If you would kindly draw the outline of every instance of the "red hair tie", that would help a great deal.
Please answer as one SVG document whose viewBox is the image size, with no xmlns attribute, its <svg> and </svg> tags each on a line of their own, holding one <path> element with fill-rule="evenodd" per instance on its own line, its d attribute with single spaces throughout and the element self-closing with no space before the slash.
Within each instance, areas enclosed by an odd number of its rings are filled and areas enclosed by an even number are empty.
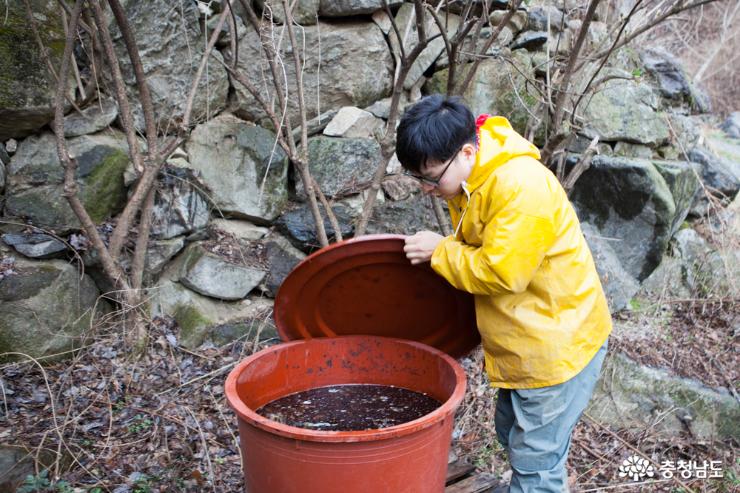
<svg viewBox="0 0 740 493">
<path fill-rule="evenodd" d="M 476 120 L 476 131 L 480 129 L 480 128 L 490 116 L 489 114 L 481 114 Z"/>
</svg>

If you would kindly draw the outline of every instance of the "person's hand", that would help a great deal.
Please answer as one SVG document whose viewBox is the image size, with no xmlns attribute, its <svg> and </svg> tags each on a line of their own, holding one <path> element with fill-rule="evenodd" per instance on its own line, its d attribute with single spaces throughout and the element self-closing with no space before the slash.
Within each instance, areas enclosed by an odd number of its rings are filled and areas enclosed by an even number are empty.
<svg viewBox="0 0 740 493">
<path fill-rule="evenodd" d="M 443 236 L 431 231 L 422 231 L 410 236 L 406 237 L 404 249 L 406 256 L 414 265 L 430 261 L 433 253 L 438 244 L 442 241 Z"/>
</svg>

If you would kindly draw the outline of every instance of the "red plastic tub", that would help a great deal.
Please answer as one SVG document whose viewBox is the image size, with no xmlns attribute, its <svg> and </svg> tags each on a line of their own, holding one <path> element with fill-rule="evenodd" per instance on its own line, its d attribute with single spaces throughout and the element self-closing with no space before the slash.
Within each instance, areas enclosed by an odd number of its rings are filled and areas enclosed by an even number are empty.
<svg viewBox="0 0 740 493">
<path fill-rule="evenodd" d="M 250 493 L 435 493 L 444 491 L 447 463 L 455 411 L 462 400 L 466 383 L 464 371 L 452 357 L 427 345 L 407 340 L 369 336 L 346 336 L 303 340 L 280 344 L 254 354 L 235 367 L 226 380 L 225 390 L 228 401 L 237 414 L 246 491 Z M 368 384 L 391 385 L 429 394 L 444 404 L 424 417 L 396 426 L 368 431 L 319 431 L 288 426 L 258 415 L 255 410 L 267 403 L 293 393 L 336 384 Z"/>
</svg>

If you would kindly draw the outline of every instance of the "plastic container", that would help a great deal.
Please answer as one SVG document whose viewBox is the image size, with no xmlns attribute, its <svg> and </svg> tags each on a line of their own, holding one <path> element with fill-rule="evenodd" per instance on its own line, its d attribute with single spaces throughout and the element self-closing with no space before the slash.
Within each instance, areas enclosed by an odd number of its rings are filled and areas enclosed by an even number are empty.
<svg viewBox="0 0 740 493">
<path fill-rule="evenodd" d="M 235 367 L 226 380 L 225 390 L 228 401 L 237 413 L 246 492 L 253 493 L 439 493 L 444 491 L 448 457 L 455 411 L 464 396 L 466 378 L 463 369 L 452 357 L 427 345 L 407 340 L 370 336 L 344 336 L 295 341 L 270 347 L 251 356 Z M 288 426 L 258 415 L 255 410 L 267 403 L 292 393 L 336 384 L 368 384 L 391 385 L 429 394 L 444 404 L 421 418 L 393 427 L 362 431 L 319 431 Z"/>
</svg>

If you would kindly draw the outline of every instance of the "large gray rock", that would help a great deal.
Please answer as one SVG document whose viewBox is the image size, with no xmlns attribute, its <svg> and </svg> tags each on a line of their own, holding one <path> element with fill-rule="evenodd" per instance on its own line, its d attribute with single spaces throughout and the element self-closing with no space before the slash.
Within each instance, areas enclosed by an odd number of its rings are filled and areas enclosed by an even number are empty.
<svg viewBox="0 0 740 493">
<path fill-rule="evenodd" d="M 560 9 L 553 5 L 544 5 L 540 6 L 534 6 L 527 11 L 528 17 L 527 29 L 531 31 L 547 31 L 549 17 L 549 22 L 550 30 L 555 30 L 560 31 L 564 29 L 567 21 L 567 18 Z"/>
<path fill-rule="evenodd" d="M 268 223 L 278 216 L 287 199 L 287 158 L 281 147 L 275 144 L 275 133 L 228 114 L 223 114 L 195 128 L 187 145 L 190 166 L 199 172 L 202 180 L 210 190 L 210 198 L 219 213 L 245 218 L 262 223 Z"/>
<path fill-rule="evenodd" d="M 721 126 L 721 128 L 729 137 L 734 138 L 740 138 L 740 111 L 735 111 L 725 120 Z"/>
<path fill-rule="evenodd" d="M 151 316 L 168 316 L 174 318 L 180 328 L 178 343 L 188 348 L 196 348 L 209 338 L 219 343 L 224 343 L 242 336 L 251 336 L 257 342 L 278 336 L 270 321 L 272 305 L 272 301 L 264 298 L 252 298 L 230 302 L 203 296 L 170 279 L 168 275 L 171 270 L 177 271 L 177 266 L 173 264 L 174 269 L 168 269 L 159 285 L 147 292 Z"/>
<path fill-rule="evenodd" d="M 65 137 L 75 137 L 98 132 L 107 128 L 111 125 L 118 115 L 118 108 L 116 103 L 110 98 L 104 97 L 100 100 L 92 103 L 80 112 L 74 112 L 67 115 L 64 119 L 64 131 Z"/>
<path fill-rule="evenodd" d="M 204 53 L 207 40 L 201 30 L 196 2 L 184 2 L 175 8 L 169 0 L 125 0 L 122 4 L 137 44 L 152 98 L 156 122 L 159 133 L 174 132 L 177 124 L 183 117 L 186 103 L 196 72 Z M 206 119 L 225 107 L 229 85 L 226 69 L 218 62 L 223 58 L 217 50 L 210 54 L 208 69 L 200 80 L 194 101 L 191 120 L 195 122 Z M 110 28 L 134 115 L 135 126 L 142 132 L 145 127 L 132 67 L 120 32 L 115 22 L 111 21 Z M 113 87 L 109 71 L 102 71 L 109 87 Z"/>
<path fill-rule="evenodd" d="M 66 245 L 61 241 L 47 234 L 39 233 L 9 233 L 2 235 L 2 240 L 8 245 L 13 246 L 14 249 L 27 257 L 34 258 L 48 258 L 66 250 Z"/>
<path fill-rule="evenodd" d="M 216 235 L 229 235 L 239 240 L 251 241 L 261 239 L 269 232 L 269 228 L 257 226 L 247 221 L 228 219 L 214 219 L 209 225 L 209 230 L 214 231 Z"/>
<path fill-rule="evenodd" d="M 676 214 L 676 206 L 666 181 L 650 161 L 645 160 L 595 156 L 589 169 L 580 177 L 571 193 L 571 198 L 581 221 L 591 223 L 602 236 L 615 239 L 612 246 L 625 269 L 631 276 L 639 280 L 645 279 L 659 263 L 667 245 Z"/>
<path fill-rule="evenodd" d="M 338 23 L 319 22 L 318 26 L 306 26 L 303 31 L 306 49 L 300 52 L 305 55 L 303 76 L 307 118 L 310 119 L 329 109 L 345 106 L 366 106 L 377 100 L 389 95 L 392 85 L 393 60 L 381 30 L 373 23 L 354 21 Z M 275 93 L 264 55 L 260 50 L 259 36 L 251 28 L 248 33 L 239 43 L 239 69 L 258 87 L 263 88 L 263 94 L 269 101 Z M 238 81 L 231 81 L 236 91 L 235 111 L 249 120 L 258 121 L 266 118 L 256 101 Z M 282 53 L 290 101 L 288 112 L 292 122 L 297 125 L 299 116 L 298 111 L 294 64 L 290 53 Z M 319 32 L 321 36 L 319 51 Z M 283 46 L 290 44 L 284 41 Z"/>
<path fill-rule="evenodd" d="M 78 221 L 63 195 L 63 169 L 58 160 L 54 136 L 50 132 L 35 136 L 31 136 L 20 143 L 8 169 L 8 189 L 4 215 L 24 218 L 39 226 L 51 228 L 61 232 L 80 227 Z M 119 131 L 109 131 L 99 134 L 82 136 L 68 140 L 68 150 L 71 157 L 77 161 L 76 177 L 79 189 L 79 197 L 93 220 L 99 223 L 121 209 L 126 197 L 123 175 L 129 160 L 125 139 Z"/>
<path fill-rule="evenodd" d="M 631 300 L 639 290 L 640 286 L 636 279 L 627 272 L 622 265 L 613 247 L 610 239 L 602 237 L 597 230 L 587 223 L 582 223 L 581 227 L 590 249 L 611 311 L 615 312 L 626 308 Z"/>
<path fill-rule="evenodd" d="M 370 14 L 383 8 L 383 0 L 321 0 L 319 12 L 321 16 L 332 17 L 342 17 L 365 14 Z M 386 3 L 390 6 L 401 3 L 399 0 L 391 0 Z"/>
<path fill-rule="evenodd" d="M 654 303 L 655 300 L 676 299 L 685 299 L 691 297 L 691 289 L 686 281 L 685 264 L 681 258 L 665 255 L 656 269 L 643 281 L 637 294 L 637 299 L 644 299 Z"/>
<path fill-rule="evenodd" d="M 664 49 L 654 47 L 640 51 L 639 55 L 645 69 L 657 82 L 658 87 L 663 97 L 673 100 L 680 101 L 687 99 L 691 96 L 691 86 L 687 77 L 678 60 Z"/>
<path fill-rule="evenodd" d="M 394 174 L 386 177 L 381 183 L 384 194 L 391 200 L 396 201 L 404 200 L 408 198 L 413 194 L 419 193 L 421 189 L 419 181 L 414 178 L 400 174 Z"/>
<path fill-rule="evenodd" d="M 383 121 L 369 112 L 355 107 L 342 107 L 323 130 L 323 135 L 333 137 L 358 138 L 374 138 L 375 134 L 383 129 L 385 125 Z"/>
<path fill-rule="evenodd" d="M 696 381 L 679 377 L 666 370 L 640 365 L 623 354 L 610 352 L 607 356 L 601 378 L 586 412 L 599 422 L 621 428 L 648 429 L 657 437 L 670 438 L 688 428 L 697 440 L 734 439 L 740 438 L 740 407 L 734 397 L 724 389 L 710 388 Z"/>
<path fill-rule="evenodd" d="M 386 201 L 375 208 L 368 224 L 367 233 L 372 234 L 386 233 L 391 234 L 411 234 L 424 230 L 440 231 L 439 225 L 433 211 L 430 197 L 419 193 L 413 193 L 404 200 L 392 201 Z M 449 222 L 448 215 L 444 218 Z"/>
<path fill-rule="evenodd" d="M 537 103 L 536 94 L 527 80 L 534 78 L 534 72 L 531 61 L 531 55 L 524 51 L 519 50 L 511 53 L 507 61 L 500 58 L 486 59 L 481 63 L 475 76 L 468 89 L 463 96 L 475 114 L 487 113 L 506 117 L 517 131 L 523 133 L 530 115 L 530 111 Z M 427 93 L 440 93 L 445 94 L 449 71 L 447 69 L 436 72 L 424 88 Z"/>
<path fill-rule="evenodd" d="M 299 0 L 296 2 L 290 2 L 290 4 L 296 3 L 292 11 L 292 16 L 295 22 L 303 26 L 312 25 L 316 24 L 319 11 L 320 0 Z M 274 23 L 284 24 L 286 18 L 285 11 L 281 2 L 265 2 L 265 0 L 257 0 L 257 5 L 263 9 L 263 15 L 267 16 L 268 12 L 265 8 L 266 3 L 270 5 L 269 15 L 271 15 Z M 232 3 L 237 14 L 241 16 L 245 25 L 249 25 L 249 21 L 242 7 L 241 2 L 237 1 Z"/>
<path fill-rule="evenodd" d="M 653 160 L 652 162 L 663 177 L 671 192 L 676 209 L 674 217 L 671 224 L 670 235 L 672 236 L 679 228 L 687 216 L 698 195 L 701 191 L 701 185 L 698 178 L 698 174 L 693 163 L 681 161 L 665 161 Z"/>
<path fill-rule="evenodd" d="M 694 230 L 690 228 L 685 228 L 676 233 L 673 239 L 677 252 L 682 260 L 686 262 L 695 262 L 704 258 L 710 252 L 710 248 L 704 239 Z"/>
<path fill-rule="evenodd" d="M 26 15 L 25 3 L 21 1 L 4 2 L 1 10 L 0 47 L 0 140 L 4 141 L 12 137 L 24 137 L 53 120 L 53 108 L 57 84 L 54 77 L 47 68 Z M 60 17 L 57 2 L 50 0 L 31 0 L 30 4 L 41 40 L 47 50 L 51 64 L 56 67 L 60 67 L 65 39 L 64 26 Z M 70 70 L 68 84 L 68 96 L 74 98 L 74 77 Z"/>
<path fill-rule="evenodd" d="M 106 304 L 96 304 L 99 292 L 88 275 L 80 275 L 75 265 L 60 260 L 28 261 L 17 257 L 14 269 L 16 273 L 0 279 L 0 353 L 9 352 L 24 353 L 36 358 L 62 352 L 80 346 L 96 310 L 100 310 Z"/>
<path fill-rule="evenodd" d="M 688 152 L 696 147 L 702 136 L 701 126 L 703 125 L 702 121 L 696 116 L 683 115 L 673 112 L 668 112 L 667 116 L 670 123 L 670 128 L 672 136 L 671 141 L 671 145 L 675 150 L 676 154 L 681 160 L 686 159 L 684 152 Z"/>
<path fill-rule="evenodd" d="M 549 37 L 547 31 L 527 31 L 520 34 L 514 41 L 512 45 L 512 50 L 521 49 L 532 51 L 536 50 L 548 42 Z"/>
<path fill-rule="evenodd" d="M 510 28 L 513 33 L 517 33 L 523 30 L 527 26 L 528 20 L 528 15 L 526 12 L 519 10 L 514 13 L 509 20 L 506 26 Z M 508 15 L 508 11 L 500 10 L 496 10 L 491 13 L 489 19 L 493 26 L 498 26 L 504 19 Z"/>
<path fill-rule="evenodd" d="M 307 256 L 304 253 L 296 248 L 285 238 L 277 233 L 273 233 L 263 241 L 265 249 L 266 258 L 269 270 L 263 282 L 263 289 L 270 296 L 275 297 L 282 283 L 295 266 Z"/>
<path fill-rule="evenodd" d="M 697 147 L 689 152 L 689 157 L 691 161 L 699 164 L 699 171 L 704 184 L 713 192 L 729 197 L 734 197 L 740 188 L 740 170 L 736 170 L 733 162 L 729 161 L 721 156 L 704 147 Z"/>
<path fill-rule="evenodd" d="M 156 192 L 154 205 L 152 210 L 151 229 L 150 233 L 152 237 L 161 240 L 171 239 L 181 235 L 188 234 L 204 229 L 208 222 L 210 215 L 210 208 L 205 195 L 205 188 L 199 178 L 189 169 L 168 163 L 161 169 L 159 186 Z M 180 165 L 187 166 L 188 162 L 177 160 Z"/>
<path fill-rule="evenodd" d="M 693 270 L 693 276 L 688 279 L 692 284 L 695 292 L 702 298 L 709 298 L 714 297 L 731 299 L 740 296 L 740 249 L 728 247 L 711 252 L 692 264 Z"/>
<path fill-rule="evenodd" d="M 4 143 L 0 142 L 0 165 L 6 165 L 10 163 L 10 156 L 7 151 L 5 146 Z"/>
<path fill-rule="evenodd" d="M 276 222 L 277 229 L 283 235 L 299 250 L 308 253 L 321 247 L 316 230 L 314 218 L 307 204 L 302 204 L 284 213 Z M 338 205 L 331 207 L 338 221 L 342 237 L 346 239 L 353 234 L 354 228 L 351 210 L 343 205 Z M 330 242 L 334 242 L 334 229 L 326 217 L 322 215 L 326 233 Z"/>
<path fill-rule="evenodd" d="M 373 139 L 351 138 L 346 139 L 329 137 L 318 137 L 309 140 L 309 160 L 312 174 L 327 197 L 339 197 L 356 193 L 369 184 L 377 166 L 381 159 L 380 145 Z M 305 196 L 302 180 L 297 178 L 296 189 L 301 197 Z"/>
<path fill-rule="evenodd" d="M 215 254 L 212 248 L 207 248 L 203 243 L 195 243 L 190 245 L 183 254 L 183 262 L 179 280 L 181 284 L 202 295 L 224 300 L 238 300 L 246 298 L 250 291 L 259 285 L 266 274 L 267 268 L 264 259 L 255 258 L 252 251 L 238 251 L 243 246 L 248 250 L 248 246 L 243 245 L 238 242 L 234 242 L 235 253 L 230 256 Z"/>
<path fill-rule="evenodd" d="M 232 8 L 236 14 L 234 17 L 236 34 L 232 33 L 232 29 L 228 19 L 223 24 L 217 40 L 215 46 L 219 51 L 230 46 L 232 38 L 235 36 L 237 41 L 243 37 L 247 31 L 245 26 L 249 19 L 240 15 L 241 9 L 241 2 L 237 0 L 236 2 L 230 2 Z M 205 27 L 205 32 L 210 35 L 215 31 L 219 23 L 220 15 L 225 8 L 226 2 L 221 0 L 220 2 L 198 2 L 198 6 L 201 11 L 201 25 Z"/>
<path fill-rule="evenodd" d="M 731 138 L 727 136 L 722 132 L 717 130 L 712 130 L 704 134 L 706 146 L 710 149 L 724 160 L 729 170 L 736 178 L 740 179 L 740 139 Z"/>
<path fill-rule="evenodd" d="M 642 283 L 638 297 L 654 302 L 658 300 L 671 299 L 687 299 L 698 292 L 698 286 L 697 279 L 702 279 L 701 268 L 710 250 L 705 241 L 693 230 L 689 228 L 679 230 L 671 241 L 671 253 L 663 257 L 660 265 Z"/>
<path fill-rule="evenodd" d="M 653 150 L 648 146 L 640 144 L 634 144 L 620 141 L 615 144 L 612 154 L 619 157 L 631 157 L 649 159 L 653 157 Z"/>
<path fill-rule="evenodd" d="M 184 248 L 185 244 L 185 238 L 181 236 L 175 238 L 150 241 L 147 250 L 145 259 L 144 278 L 147 285 L 151 285 L 156 280 L 158 276 L 164 269 L 168 262 Z"/>
<path fill-rule="evenodd" d="M 628 80 L 613 79 L 607 82 L 591 98 L 587 100 L 582 108 L 585 123 L 584 134 L 592 138 L 598 135 L 601 141 L 621 141 L 657 146 L 667 141 L 670 135 L 669 130 L 662 113 L 658 112 L 659 102 L 656 94 L 649 85 Z"/>
<path fill-rule="evenodd" d="M 438 36 L 431 40 L 412 65 L 404 82 L 404 89 L 408 90 L 417 83 L 424 73 L 445 50 L 444 38 Z M 405 53 L 411 51 L 419 42 L 416 22 L 415 7 L 410 3 L 404 3 L 395 15 L 395 22 L 402 36 Z M 375 15 L 374 19 L 389 38 L 391 47 L 397 59 L 400 59 L 401 53 L 398 39 L 387 15 L 384 11 Z M 443 21 L 446 25 L 448 37 L 454 36 L 460 23 L 459 16 L 452 14 L 448 14 L 443 17 Z M 433 18 L 428 13 L 425 17 L 425 34 L 430 39 L 440 33 L 439 28 Z"/>
</svg>

